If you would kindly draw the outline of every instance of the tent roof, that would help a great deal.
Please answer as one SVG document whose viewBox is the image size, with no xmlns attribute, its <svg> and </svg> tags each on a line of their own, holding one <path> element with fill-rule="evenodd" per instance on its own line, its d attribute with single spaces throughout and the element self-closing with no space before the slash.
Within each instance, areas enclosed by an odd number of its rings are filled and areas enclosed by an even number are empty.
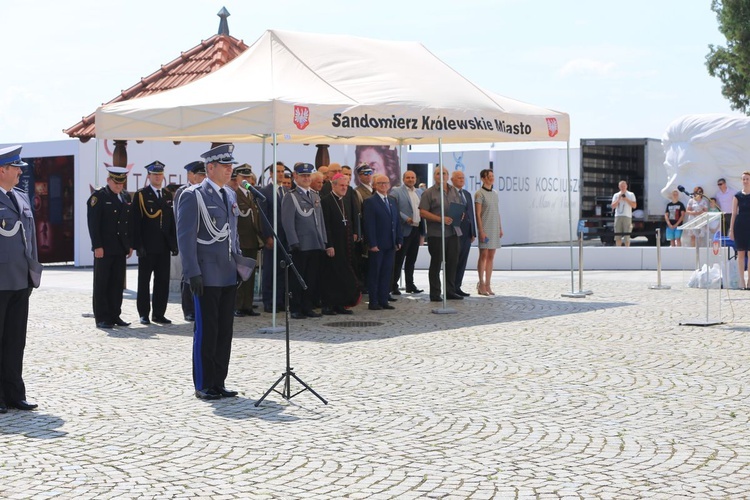
<svg viewBox="0 0 750 500">
<path fill-rule="evenodd" d="M 564 141 L 569 138 L 569 118 L 567 114 L 524 103 L 481 89 L 444 63 L 419 43 L 384 41 L 349 36 L 316 34 L 268 30 L 249 49 L 217 71 L 187 85 L 155 95 L 107 105 L 97 110 L 97 137 L 116 139 L 188 140 L 222 142 L 252 142 L 277 133 L 277 142 L 337 142 L 366 144 L 435 143 L 439 137 L 445 142 Z"/>
</svg>

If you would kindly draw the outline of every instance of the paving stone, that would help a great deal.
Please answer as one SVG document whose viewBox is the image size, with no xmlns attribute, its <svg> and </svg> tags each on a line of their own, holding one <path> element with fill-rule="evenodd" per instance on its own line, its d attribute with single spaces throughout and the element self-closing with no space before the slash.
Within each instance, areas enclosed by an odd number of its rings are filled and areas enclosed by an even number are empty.
<svg viewBox="0 0 750 500">
<path fill-rule="evenodd" d="M 259 333 L 270 324 L 270 314 L 236 319 L 228 386 L 240 390 L 240 397 L 208 404 L 193 397 L 191 382 L 192 323 L 183 322 L 177 296 L 173 296 L 166 312 L 175 324 L 99 330 L 83 314 L 91 311 L 91 270 L 47 267 L 41 288 L 32 294 L 24 372 L 29 399 L 40 404 L 38 412 L 11 411 L 0 417 L 0 485 L 8 498 L 509 498 L 741 498 L 750 496 L 749 364 L 750 296 L 741 291 L 722 291 L 719 300 L 727 323 L 705 328 L 678 324 L 705 313 L 705 290 L 686 289 L 687 273 L 666 271 L 661 278 L 672 290 L 648 290 L 656 274 L 642 271 L 588 272 L 585 281 L 594 294 L 579 300 L 560 296 L 571 288 L 569 272 L 495 272 L 493 286 L 498 295 L 449 302 L 456 314 L 435 314 L 426 294 L 400 296 L 394 311 L 376 313 L 359 304 L 352 316 L 301 320 L 290 323 L 291 361 L 296 374 L 330 402 L 325 406 L 308 390 L 287 401 L 272 392 L 258 408 L 253 405 L 285 369 L 284 333 Z M 123 318 L 137 320 L 134 291 L 126 290 Z M 377 321 L 383 324 L 364 328 L 340 328 L 329 323 L 351 320 Z M 427 272 L 417 271 L 417 286 L 427 289 Z M 130 268 L 127 283 L 137 284 L 137 270 Z M 473 286 L 467 273 L 465 290 Z"/>
</svg>

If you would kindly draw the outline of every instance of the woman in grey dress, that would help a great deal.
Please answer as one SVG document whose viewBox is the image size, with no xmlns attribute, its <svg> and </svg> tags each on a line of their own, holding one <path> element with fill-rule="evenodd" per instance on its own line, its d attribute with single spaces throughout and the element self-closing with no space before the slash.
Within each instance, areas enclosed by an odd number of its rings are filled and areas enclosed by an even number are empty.
<svg viewBox="0 0 750 500">
<path fill-rule="evenodd" d="M 499 208 L 499 201 L 498 192 L 492 189 L 494 184 L 494 175 L 492 170 L 484 169 L 479 173 L 483 185 L 475 194 L 475 203 L 477 230 L 479 237 L 479 257 L 477 266 L 479 277 L 479 282 L 477 286 L 477 292 L 481 295 L 495 295 L 491 288 L 491 279 L 496 249 L 500 247 L 500 240 L 503 234 Z"/>
</svg>

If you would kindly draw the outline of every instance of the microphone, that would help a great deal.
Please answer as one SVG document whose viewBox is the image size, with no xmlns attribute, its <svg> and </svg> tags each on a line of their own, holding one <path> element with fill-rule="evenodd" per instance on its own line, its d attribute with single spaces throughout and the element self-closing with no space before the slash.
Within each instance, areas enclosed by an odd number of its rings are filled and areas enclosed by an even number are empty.
<svg viewBox="0 0 750 500">
<path fill-rule="evenodd" d="M 688 193 L 684 187 L 685 186 L 679 185 L 677 187 L 678 191 L 679 191 L 687 195 L 688 196 L 693 197 L 694 193 Z"/>
<path fill-rule="evenodd" d="M 249 191 L 257 198 L 261 201 L 265 202 L 267 197 L 263 194 L 246 180 L 241 181 L 242 188 L 243 187 Z"/>
</svg>

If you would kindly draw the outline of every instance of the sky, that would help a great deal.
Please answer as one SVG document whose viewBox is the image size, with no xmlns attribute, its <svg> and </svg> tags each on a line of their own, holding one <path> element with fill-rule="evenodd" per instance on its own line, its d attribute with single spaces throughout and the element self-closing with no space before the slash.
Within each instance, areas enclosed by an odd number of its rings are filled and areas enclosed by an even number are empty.
<svg viewBox="0 0 750 500">
<path fill-rule="evenodd" d="M 477 85 L 511 98 L 568 113 L 571 118 L 571 146 L 583 138 L 661 137 L 670 122 L 687 113 L 734 113 L 721 93 L 721 82 L 707 73 L 704 60 L 710 45 L 726 45 L 708 0 L 631 0 L 627 3 L 602 0 L 466 0 L 458 1 L 386 0 L 370 3 L 335 0 L 258 2 L 247 0 L 95 0 L 0 0 L 0 17 L 4 20 L 1 51 L 5 77 L 0 82 L 0 143 L 22 143 L 68 139 L 63 131 L 130 86 L 217 32 L 220 20 L 216 15 L 223 6 L 230 12 L 229 33 L 250 45 L 268 29 L 355 35 L 386 40 L 417 41 Z"/>
</svg>

